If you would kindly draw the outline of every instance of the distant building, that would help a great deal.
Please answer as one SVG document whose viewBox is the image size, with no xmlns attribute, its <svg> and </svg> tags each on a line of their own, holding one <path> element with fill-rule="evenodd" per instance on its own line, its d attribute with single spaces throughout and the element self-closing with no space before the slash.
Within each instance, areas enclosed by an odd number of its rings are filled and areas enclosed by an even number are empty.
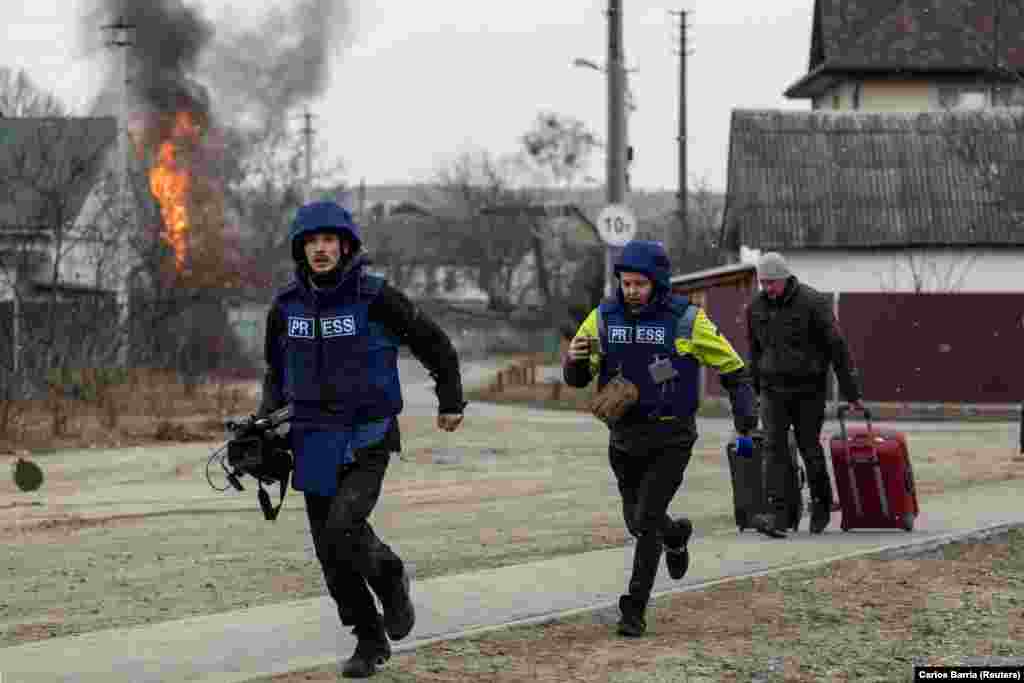
<svg viewBox="0 0 1024 683">
<path fill-rule="evenodd" d="M 810 100 L 812 111 L 735 110 L 731 122 L 726 203 L 719 242 L 735 260 L 753 261 L 761 251 L 782 251 L 798 274 L 812 285 L 833 292 L 1024 291 L 1024 280 L 1018 276 L 1024 256 L 1024 175 L 1019 171 L 1024 152 L 1024 59 L 1024 5 L 993 0 L 815 0 L 808 73 L 784 91 L 789 98 Z"/>
<path fill-rule="evenodd" d="M 720 242 L 736 256 L 742 248 L 782 252 L 801 279 L 825 291 L 848 292 L 960 291 L 965 292 L 1024 291 L 1024 176 L 1019 170 L 1024 147 L 1024 112 L 998 111 L 938 112 L 919 114 L 881 114 L 817 112 L 735 111 L 732 118 L 727 201 Z"/>
</svg>

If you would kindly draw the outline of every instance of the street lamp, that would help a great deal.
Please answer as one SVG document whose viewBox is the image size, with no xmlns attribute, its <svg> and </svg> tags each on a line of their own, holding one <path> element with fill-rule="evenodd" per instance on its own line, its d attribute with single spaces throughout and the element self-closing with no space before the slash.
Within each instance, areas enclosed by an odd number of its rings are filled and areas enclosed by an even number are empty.
<svg viewBox="0 0 1024 683">
<path fill-rule="evenodd" d="M 603 67 L 590 60 L 578 57 L 573 60 L 573 66 L 591 69 L 606 74 L 608 83 L 608 135 L 606 151 L 606 186 L 608 206 L 625 204 L 629 189 L 628 166 L 632 159 L 632 151 L 628 144 L 627 122 L 628 114 L 636 109 L 626 76 L 630 70 L 624 68 L 621 56 L 621 23 L 616 20 L 618 11 L 610 13 L 608 66 Z M 620 248 L 605 244 L 605 296 L 610 297 L 615 293 L 614 261 Z"/>
<path fill-rule="evenodd" d="M 606 68 L 591 60 L 577 57 L 572 61 L 572 66 L 594 70 L 604 74 L 608 73 Z M 637 110 L 635 98 L 632 90 L 627 81 L 625 84 L 625 97 L 627 110 L 631 113 Z M 634 73 L 639 70 L 634 68 L 632 69 L 623 69 L 624 74 Z"/>
</svg>

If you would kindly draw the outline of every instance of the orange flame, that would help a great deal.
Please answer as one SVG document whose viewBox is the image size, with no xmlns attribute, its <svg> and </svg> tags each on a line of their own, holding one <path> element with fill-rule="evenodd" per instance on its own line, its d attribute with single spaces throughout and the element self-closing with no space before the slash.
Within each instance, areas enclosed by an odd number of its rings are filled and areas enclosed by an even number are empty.
<svg viewBox="0 0 1024 683">
<path fill-rule="evenodd" d="M 160 204 L 166 231 L 162 238 L 173 247 L 175 252 L 175 267 L 180 272 L 185 269 L 187 253 L 187 239 L 190 228 L 189 197 L 192 184 L 192 177 L 187 164 L 179 164 L 176 142 L 180 142 L 183 138 L 194 139 L 198 131 L 188 110 L 176 113 L 174 130 L 171 137 L 160 144 L 156 162 L 149 173 L 151 191 Z"/>
</svg>

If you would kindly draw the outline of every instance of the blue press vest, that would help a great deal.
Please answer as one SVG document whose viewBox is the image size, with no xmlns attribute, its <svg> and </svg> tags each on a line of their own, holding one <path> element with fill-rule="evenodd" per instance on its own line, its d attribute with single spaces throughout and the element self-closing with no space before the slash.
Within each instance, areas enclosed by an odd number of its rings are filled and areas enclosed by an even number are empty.
<svg viewBox="0 0 1024 683">
<path fill-rule="evenodd" d="M 397 364 L 399 340 L 382 325 L 368 320 L 369 307 L 384 285 L 384 278 L 359 273 L 358 286 L 340 286 L 336 291 L 320 291 L 315 298 L 295 283 L 278 297 L 278 305 L 285 321 L 285 334 L 281 337 L 283 368 L 283 394 L 294 407 L 293 422 L 327 427 L 359 424 L 399 414 L 403 406 Z"/>
<path fill-rule="evenodd" d="M 627 315 L 622 303 L 616 300 L 605 301 L 597 308 L 599 341 L 603 357 L 598 381 L 601 388 L 621 369 L 624 377 L 634 383 L 640 392 L 638 401 L 623 418 L 624 423 L 667 417 L 688 418 L 697 411 L 699 396 L 699 363 L 691 356 L 678 354 L 674 343 L 678 336 L 690 340 L 698 308 L 690 304 L 686 297 L 673 296 L 663 308 L 637 315 Z M 661 386 L 655 384 L 648 367 L 658 358 L 668 358 L 679 376 Z"/>
</svg>

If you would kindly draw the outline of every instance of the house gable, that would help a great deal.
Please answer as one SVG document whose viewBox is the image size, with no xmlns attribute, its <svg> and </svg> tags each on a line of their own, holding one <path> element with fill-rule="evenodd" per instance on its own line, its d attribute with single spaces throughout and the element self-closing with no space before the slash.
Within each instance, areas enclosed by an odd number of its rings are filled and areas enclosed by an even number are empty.
<svg viewBox="0 0 1024 683">
<path fill-rule="evenodd" d="M 116 140 L 117 124 L 114 117 L 93 118 L 0 118 L 0 175 L 5 181 L 0 191 L 0 231 L 48 231 L 59 225 L 69 225 L 75 221 L 106 162 L 108 150 Z"/>
<path fill-rule="evenodd" d="M 967 75 L 983 75 L 990 79 L 1012 81 L 1014 72 L 1024 72 L 1024 47 L 1020 47 L 1019 38 L 1024 31 L 1024 9 L 1019 4 L 987 0 L 816 0 L 811 40 L 811 53 L 808 73 L 784 92 L 790 98 L 816 97 L 843 80 L 885 77 L 899 79 L 929 77 L 949 78 Z"/>
</svg>

